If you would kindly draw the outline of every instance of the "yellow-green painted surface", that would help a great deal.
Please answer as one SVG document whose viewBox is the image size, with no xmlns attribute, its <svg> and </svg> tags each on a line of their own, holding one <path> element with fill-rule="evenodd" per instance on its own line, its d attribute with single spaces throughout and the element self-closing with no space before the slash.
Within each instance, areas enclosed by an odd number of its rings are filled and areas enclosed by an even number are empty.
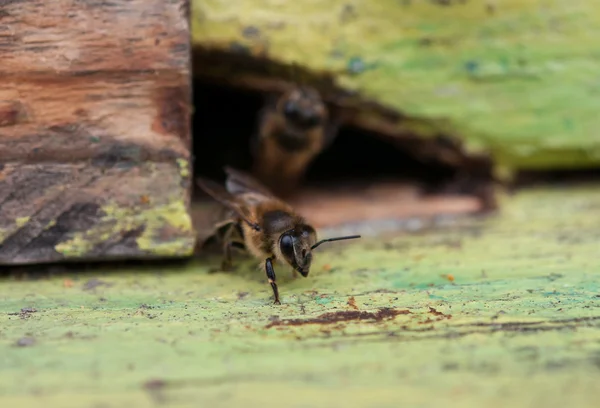
<svg viewBox="0 0 600 408">
<path fill-rule="evenodd" d="M 600 48 L 600 8 L 595 0 L 490 0 L 482 1 L 426 0 L 307 0 L 291 1 L 269 0 L 192 0 L 192 26 L 194 43 L 205 47 L 266 56 L 278 62 L 299 64 L 316 72 L 333 72 L 339 85 L 402 112 L 414 121 L 428 123 L 426 127 L 462 138 L 471 151 L 491 151 L 499 167 L 507 169 L 530 168 L 586 167 L 600 164 L 600 75 Z"/>
<path fill-rule="evenodd" d="M 153 256 L 162 257 L 189 256 L 193 254 L 195 243 L 192 221 L 186 205 L 182 199 L 165 205 L 159 205 L 147 208 L 140 207 L 125 208 L 108 205 L 101 208 L 105 215 L 95 226 L 86 231 L 74 234 L 72 239 L 57 244 L 55 248 L 57 252 L 68 258 L 83 259 L 99 244 L 120 235 L 124 231 L 129 231 L 144 227 L 143 232 L 135 240 L 139 249 Z M 172 238 L 168 240 L 160 239 L 160 233 L 169 228 Z"/>
<path fill-rule="evenodd" d="M 0 260 L 10 264 L 71 260 L 85 260 L 101 258 L 122 257 L 125 252 L 131 258 L 142 257 L 183 257 L 193 255 L 196 237 L 189 209 L 189 161 L 181 159 L 174 163 L 137 163 L 129 168 L 107 169 L 96 186 L 76 188 L 60 183 L 48 187 L 46 194 L 50 197 L 66 196 L 65 203 L 75 201 L 70 196 L 78 194 L 79 200 L 98 205 L 98 215 L 90 227 L 57 227 L 57 222 L 69 208 L 57 208 L 51 215 L 39 216 L 44 206 L 33 200 L 27 200 L 13 210 L 16 216 L 14 222 L 0 227 L 0 247 L 12 237 L 13 243 L 20 242 L 21 248 L 17 255 L 7 256 Z M 37 245 L 44 250 L 35 251 L 27 246 L 38 235 L 54 227 L 61 242 L 39 240 Z M 15 167 L 13 172 L 26 171 Z M 78 169 L 85 176 L 86 168 Z M 13 239 L 20 236 L 23 242 Z M 129 243 L 123 243 L 129 235 Z"/>
<path fill-rule="evenodd" d="M 110 269 L 18 278 L 12 275 L 0 281 L 0 407 L 146 407 L 155 406 L 370 407 L 429 406 L 492 407 L 596 407 L 600 396 L 600 250 L 600 185 L 559 189 L 537 189 L 520 193 L 504 204 L 500 214 L 488 218 L 456 220 L 434 230 L 395 233 L 320 248 L 310 277 L 293 280 L 288 270 L 277 268 L 283 305 L 273 306 L 270 289 L 255 262 L 238 256 L 236 272 L 208 272 L 220 265 L 219 258 L 200 259 L 182 267 L 158 265 L 136 270 Z"/>
</svg>

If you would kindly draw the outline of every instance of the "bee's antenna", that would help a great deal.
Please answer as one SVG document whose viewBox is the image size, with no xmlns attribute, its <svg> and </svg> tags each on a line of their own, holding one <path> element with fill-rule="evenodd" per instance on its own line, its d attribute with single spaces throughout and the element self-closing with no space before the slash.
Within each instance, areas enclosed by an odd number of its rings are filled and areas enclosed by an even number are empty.
<svg viewBox="0 0 600 408">
<path fill-rule="evenodd" d="M 315 248 L 324 243 L 329 242 L 341 240 L 354 239 L 362 237 L 359 235 L 351 235 L 353 236 L 348 236 L 338 237 L 334 238 L 324 239 L 318 242 L 311 247 L 311 250 L 315 249 Z"/>
</svg>

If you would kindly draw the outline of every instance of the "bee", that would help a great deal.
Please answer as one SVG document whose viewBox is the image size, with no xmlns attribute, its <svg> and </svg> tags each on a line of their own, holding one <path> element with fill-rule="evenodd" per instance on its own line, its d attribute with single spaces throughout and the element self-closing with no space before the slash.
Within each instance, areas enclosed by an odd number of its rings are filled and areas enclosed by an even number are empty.
<svg viewBox="0 0 600 408">
<path fill-rule="evenodd" d="M 304 176 L 307 169 L 316 156 L 329 146 L 337 134 L 341 120 L 333 119 L 330 111 L 317 90 L 309 86 L 301 85 L 284 92 L 279 98 L 271 97 L 260 114 L 258 131 L 252 142 L 252 149 L 254 162 L 252 172 L 254 176 L 274 192 L 281 196 L 287 195 L 294 191 Z"/>
<path fill-rule="evenodd" d="M 215 227 L 223 231 L 224 264 L 231 265 L 231 248 L 236 246 L 245 250 L 263 262 L 268 281 L 273 291 L 275 304 L 280 304 L 279 293 L 273 263 L 288 264 L 293 270 L 294 277 L 298 271 L 304 278 L 308 276 L 313 258 L 312 251 L 325 242 L 361 238 L 357 235 L 329 238 L 318 241 L 315 229 L 289 205 L 277 197 L 268 189 L 247 173 L 228 167 L 224 168 L 227 177 L 224 187 L 208 179 L 198 178 L 197 183 L 202 190 L 225 207 L 229 216 Z"/>
</svg>

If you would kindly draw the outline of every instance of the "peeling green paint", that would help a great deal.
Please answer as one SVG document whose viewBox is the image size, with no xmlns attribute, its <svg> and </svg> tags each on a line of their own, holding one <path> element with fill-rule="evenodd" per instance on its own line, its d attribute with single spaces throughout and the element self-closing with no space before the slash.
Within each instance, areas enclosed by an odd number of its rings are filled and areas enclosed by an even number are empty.
<svg viewBox="0 0 600 408">
<path fill-rule="evenodd" d="M 139 249 L 150 255 L 161 256 L 192 256 L 195 242 L 192 223 L 190 215 L 184 202 L 179 200 L 163 205 L 158 205 L 148 208 L 124 208 L 109 204 L 102 206 L 101 211 L 105 214 L 96 225 L 85 232 L 77 233 L 69 240 L 60 243 L 55 246 L 56 251 L 67 257 L 74 258 L 84 257 L 101 243 L 119 236 L 125 232 L 134 230 L 141 227 L 144 229 L 136 240 Z M 166 228 L 170 228 L 174 230 L 169 232 L 174 238 L 170 241 L 155 238 Z"/>
<path fill-rule="evenodd" d="M 2 242 L 7 238 L 13 233 L 15 229 L 18 229 L 16 224 L 12 224 L 14 225 L 9 226 L 9 228 L 0 228 L 0 242 Z"/>
<path fill-rule="evenodd" d="M 17 230 L 18 230 L 29 222 L 30 218 L 31 217 L 19 217 L 15 219 L 14 224 L 10 225 L 9 228 L 5 228 L 5 229 L 0 228 L 0 243 L 2 242 L 13 233 Z"/>
<path fill-rule="evenodd" d="M 182 162 L 139 162 L 132 168 L 124 168 L 118 164 L 111 168 L 102 170 L 82 163 L 73 166 L 82 173 L 80 181 L 91 180 L 81 192 L 74 181 L 45 186 L 48 190 L 38 198 L 39 192 L 34 194 L 36 198 L 19 207 L 18 196 L 5 203 L 12 211 L 14 221 L 6 220 L 0 228 L 0 263 L 11 264 L 63 261 L 63 259 L 85 261 L 98 258 L 109 259 L 113 257 L 125 258 L 183 257 L 192 255 L 195 246 L 196 236 L 189 211 L 190 193 L 187 180 L 180 175 Z M 27 174 L 31 170 L 26 166 L 11 167 L 10 172 Z M 84 206 L 88 212 L 83 215 L 77 212 L 76 220 L 71 219 L 79 206 Z M 52 201 L 57 194 L 61 195 L 61 203 Z M 44 167 L 43 163 L 34 166 L 38 172 Z M 5 246 L 1 245 L 7 239 L 11 241 Z"/>
<path fill-rule="evenodd" d="M 30 218 L 31 217 L 18 217 L 20 218 L 16 218 L 15 223 L 18 229 L 19 228 L 20 228 L 28 222 L 29 222 Z"/>
<path fill-rule="evenodd" d="M 55 224 L 56 226 L 56 221 L 55 219 L 51 221 L 44 227 L 44 230 L 46 230 L 54 226 Z"/>
<path fill-rule="evenodd" d="M 248 53 L 286 63 L 298 63 L 316 73 L 332 72 L 339 85 L 392 108 L 411 118 L 428 123 L 430 127 L 463 139 L 468 152 L 490 151 L 498 165 L 498 173 L 507 176 L 515 169 L 540 168 L 583 168 L 600 164 L 600 117 L 596 114 L 600 108 L 600 82 L 597 74 L 600 70 L 600 53 L 596 51 L 600 28 L 600 10 L 594 0 L 572 2 L 525 0 L 469 2 L 333 0 L 328 2 L 305 0 L 281 3 L 274 8 L 271 0 L 194 0 L 192 10 L 192 35 L 194 44 L 225 50 L 234 43 L 244 47 Z M 243 37 L 244 27 L 254 27 L 260 36 Z M 419 127 L 412 128 L 423 137 L 430 132 Z"/>
<path fill-rule="evenodd" d="M 180 169 L 180 174 L 182 178 L 188 178 L 189 176 L 189 164 L 188 160 L 180 158 L 177 158 L 177 163 Z"/>
<path fill-rule="evenodd" d="M 314 299 L 317 304 L 324 305 L 331 303 L 334 299 L 330 297 L 317 297 Z"/>
<path fill-rule="evenodd" d="M 0 280 L 0 405 L 21 407 L 56 406 L 199 406 L 215 406 L 366 407 L 431 406 L 490 407 L 525 406 L 538 408 L 595 407 L 600 396 L 597 383 L 600 348 L 600 234 L 600 184 L 586 187 L 542 188 L 503 197 L 500 213 L 489 217 L 457 219 L 441 228 L 374 236 L 318 249 L 309 278 L 292 278 L 290 270 L 276 266 L 283 305 L 274 307 L 266 277 L 256 261 L 236 255 L 234 272 L 210 272 L 221 264 L 218 256 L 195 260 L 181 267 L 158 265 L 121 270 L 114 266 L 79 273 L 75 270 L 29 280 L 8 277 Z M 183 204 L 171 204 L 160 213 L 182 212 Z M 181 219 L 173 225 L 187 225 Z"/>
<path fill-rule="evenodd" d="M 140 249 L 162 256 L 170 256 L 179 255 L 192 256 L 195 243 L 194 235 L 192 233 L 192 238 L 184 239 L 177 237 L 171 242 L 161 241 L 159 244 L 153 237 L 155 231 L 151 228 L 147 228 L 141 236 L 136 240 Z M 172 227 L 184 231 L 193 231 L 192 219 L 185 204 L 181 201 L 176 201 L 159 209 L 152 217 L 160 225 L 166 223 Z M 152 221 L 148 225 L 153 226 Z"/>
</svg>

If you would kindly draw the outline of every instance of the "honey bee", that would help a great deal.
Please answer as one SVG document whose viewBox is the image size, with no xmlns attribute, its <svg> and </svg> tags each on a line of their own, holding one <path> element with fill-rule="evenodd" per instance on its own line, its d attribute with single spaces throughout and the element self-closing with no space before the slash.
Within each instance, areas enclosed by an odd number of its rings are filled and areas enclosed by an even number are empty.
<svg viewBox="0 0 600 408">
<path fill-rule="evenodd" d="M 318 241 L 315 229 L 289 205 L 280 199 L 251 176 L 241 171 L 224 167 L 227 178 L 224 187 L 211 180 L 200 178 L 196 179 L 199 187 L 228 210 L 228 218 L 215 226 L 224 231 L 222 239 L 225 265 L 231 265 L 231 247 L 236 246 L 245 250 L 263 262 L 268 281 L 272 287 L 275 305 L 280 303 L 279 295 L 273 263 L 287 264 L 293 268 L 294 277 L 298 271 L 304 278 L 308 276 L 313 258 L 312 251 L 323 243 L 340 240 L 360 238 L 360 235 L 338 237 L 325 239 Z"/>
<path fill-rule="evenodd" d="M 259 126 L 257 134 L 254 138 L 252 148 L 254 159 L 252 172 L 255 177 L 280 196 L 289 195 L 301 181 L 308 167 L 317 155 L 329 146 L 337 134 L 341 120 L 333 119 L 330 111 L 317 90 L 309 86 L 301 85 L 285 92 L 278 98 L 271 98 L 260 114 Z"/>
</svg>

